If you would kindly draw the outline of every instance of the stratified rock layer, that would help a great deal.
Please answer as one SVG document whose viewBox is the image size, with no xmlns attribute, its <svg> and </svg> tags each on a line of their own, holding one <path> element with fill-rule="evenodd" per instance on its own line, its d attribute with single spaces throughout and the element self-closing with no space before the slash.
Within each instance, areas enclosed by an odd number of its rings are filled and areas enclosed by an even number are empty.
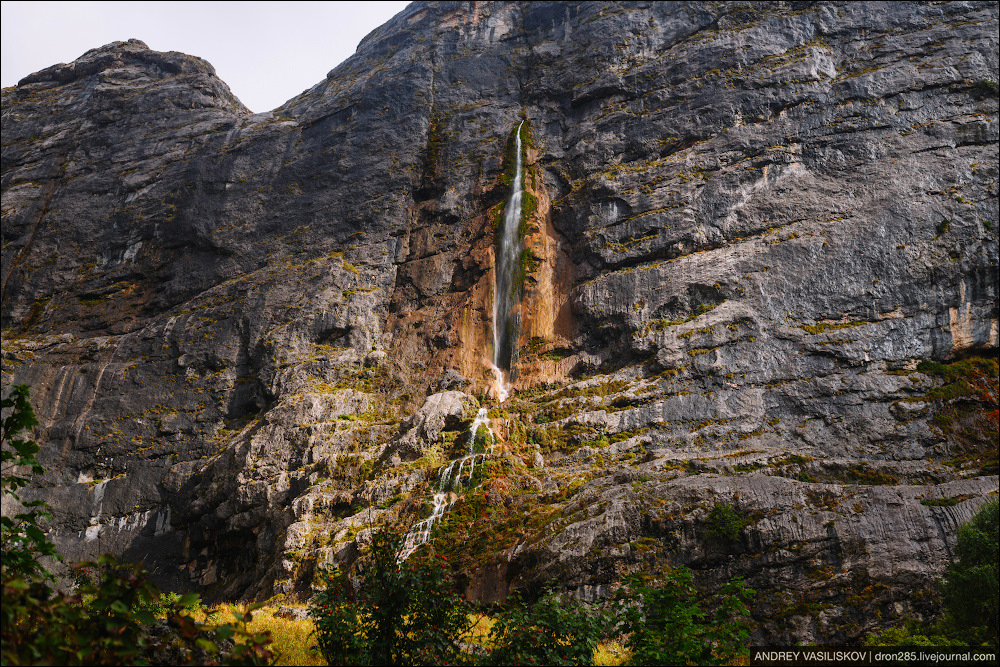
<svg viewBox="0 0 1000 667">
<path fill-rule="evenodd" d="M 899 613 L 933 611 L 919 596 L 946 564 L 956 529 L 997 486 L 994 430 L 973 454 L 940 417 L 959 409 L 932 391 L 939 376 L 917 371 L 918 362 L 997 354 L 998 12 L 996 3 L 415 3 L 374 32 L 322 82 L 272 112 L 251 115 L 200 58 L 151 51 L 140 41 L 116 42 L 28 77 L 3 92 L 3 384 L 30 383 L 47 473 L 32 493 L 55 507 L 51 536 L 70 560 L 108 551 L 148 561 L 166 586 L 200 588 L 208 597 L 260 597 L 306 591 L 318 563 L 353 563 L 375 524 L 416 522 L 438 467 L 464 447 L 464 430 L 488 386 L 494 223 L 507 193 L 510 135 L 522 118 L 529 122 L 527 189 L 536 204 L 527 224 L 522 338 L 515 398 L 493 414 L 507 449 L 493 457 L 481 486 L 458 503 L 437 549 L 457 550 L 470 593 L 489 600 L 554 576 L 588 600 L 603 594 L 627 571 L 664 559 L 697 567 L 712 584 L 740 573 L 757 589 L 760 642 L 850 640 Z M 705 517 L 718 502 L 736 507 L 748 520 L 736 537 L 713 532 Z M 962 419 L 990 405 L 980 396 L 963 396 Z"/>
</svg>

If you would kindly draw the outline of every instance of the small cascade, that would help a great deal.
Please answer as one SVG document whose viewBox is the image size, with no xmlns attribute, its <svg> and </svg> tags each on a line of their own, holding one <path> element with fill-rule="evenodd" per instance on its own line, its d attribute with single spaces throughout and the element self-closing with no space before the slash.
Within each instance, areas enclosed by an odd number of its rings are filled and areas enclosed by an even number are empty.
<svg viewBox="0 0 1000 667">
<path fill-rule="evenodd" d="M 523 181 L 523 166 L 521 132 L 524 120 L 517 127 L 515 142 L 516 159 L 510 197 L 505 210 L 504 223 L 499 238 L 495 261 L 495 285 L 493 299 L 493 356 L 491 366 L 495 376 L 495 390 L 498 400 L 502 403 L 509 394 L 509 382 L 520 326 L 520 317 L 517 311 L 520 299 L 521 285 L 515 284 L 521 259 L 522 245 L 520 226 L 522 215 Z"/>
<path fill-rule="evenodd" d="M 456 491 L 471 484 L 473 480 L 477 458 L 482 461 L 493 452 L 496 440 L 495 435 L 489 425 L 488 411 L 482 407 L 478 412 L 470 428 L 470 434 L 467 446 L 467 453 L 464 457 L 452 461 L 441 470 L 437 489 L 433 497 L 433 509 L 430 516 L 414 525 L 406 535 L 398 557 L 398 562 L 403 562 L 422 544 L 428 540 L 434 527 L 441 518 L 451 507 L 458 498 Z M 477 439 L 481 428 L 487 429 L 481 442 Z M 467 464 L 468 470 L 464 472 Z"/>
</svg>

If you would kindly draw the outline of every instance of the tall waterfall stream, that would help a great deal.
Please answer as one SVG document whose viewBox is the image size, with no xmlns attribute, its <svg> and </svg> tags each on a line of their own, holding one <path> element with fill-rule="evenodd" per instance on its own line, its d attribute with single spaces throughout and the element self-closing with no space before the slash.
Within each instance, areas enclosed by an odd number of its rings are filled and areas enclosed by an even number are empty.
<svg viewBox="0 0 1000 667">
<path fill-rule="evenodd" d="M 520 316 L 517 311 L 522 287 L 515 283 L 519 268 L 522 242 L 520 231 L 523 191 L 523 168 L 521 135 L 522 121 L 517 128 L 515 142 L 516 159 L 510 197 L 505 210 L 503 228 L 500 234 L 496 250 L 495 269 L 495 281 L 493 299 L 493 355 L 491 367 L 496 377 L 495 392 L 501 404 L 508 397 L 511 370 L 520 327 Z"/>
</svg>

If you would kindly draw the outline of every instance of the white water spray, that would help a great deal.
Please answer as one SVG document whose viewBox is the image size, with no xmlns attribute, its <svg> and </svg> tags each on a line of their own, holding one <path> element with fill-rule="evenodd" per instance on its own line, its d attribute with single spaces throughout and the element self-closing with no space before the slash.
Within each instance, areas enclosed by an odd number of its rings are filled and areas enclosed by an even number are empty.
<svg viewBox="0 0 1000 667">
<path fill-rule="evenodd" d="M 451 461 L 440 473 L 438 488 L 433 497 L 433 508 L 430 516 L 414 525 L 406 535 L 397 558 L 398 562 L 403 562 L 422 544 L 428 540 L 434 527 L 441 518 L 451 507 L 457 498 L 456 492 L 473 481 L 477 457 L 482 461 L 488 455 L 492 453 L 496 442 L 496 437 L 489 425 L 488 411 L 482 407 L 478 412 L 470 428 L 470 434 L 467 446 L 467 455 L 462 458 Z M 486 433 L 480 444 L 478 435 L 481 428 L 486 428 Z M 463 483 L 463 470 L 468 463 L 467 481 Z M 457 473 L 453 474 L 457 462 L 458 466 Z"/>
</svg>

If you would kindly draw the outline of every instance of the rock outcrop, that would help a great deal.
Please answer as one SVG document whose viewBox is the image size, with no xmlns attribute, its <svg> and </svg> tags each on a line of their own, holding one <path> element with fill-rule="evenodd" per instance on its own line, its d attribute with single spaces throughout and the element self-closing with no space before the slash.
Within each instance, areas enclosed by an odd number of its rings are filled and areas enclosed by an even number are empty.
<svg viewBox="0 0 1000 667">
<path fill-rule="evenodd" d="M 204 60 L 151 51 L 139 40 L 111 43 L 3 89 L 2 212 L 3 385 L 31 384 L 46 474 L 28 494 L 54 506 L 50 535 L 70 561 L 107 551 L 148 562 L 161 584 L 223 598 L 304 594 L 319 564 L 351 565 L 378 524 L 411 525 L 421 517 L 438 468 L 461 453 L 475 409 L 489 406 L 502 445 L 428 546 L 455 554 L 469 592 L 488 601 L 554 577 L 586 600 L 602 596 L 626 572 L 663 559 L 694 566 L 711 585 L 742 574 L 758 591 L 759 642 L 849 641 L 901 614 L 933 612 L 928 589 L 947 563 L 957 527 L 997 488 L 996 430 L 980 417 L 995 408 L 998 301 L 998 11 L 996 3 L 706 3 L 416 2 L 363 40 L 356 53 L 314 87 L 269 113 L 250 114 Z M 523 319 L 514 396 L 500 406 L 489 395 L 494 225 L 508 193 L 513 131 L 523 118 L 528 126 Z M 708 512 L 721 503 L 742 517 L 737 534 L 713 531 Z"/>
</svg>

